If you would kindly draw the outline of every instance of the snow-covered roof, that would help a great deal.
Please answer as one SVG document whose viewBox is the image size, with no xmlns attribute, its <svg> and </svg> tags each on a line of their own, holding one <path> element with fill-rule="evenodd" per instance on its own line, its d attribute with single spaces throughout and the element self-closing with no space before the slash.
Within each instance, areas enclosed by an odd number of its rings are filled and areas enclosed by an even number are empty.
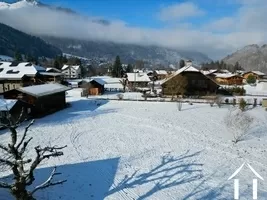
<svg viewBox="0 0 267 200">
<path fill-rule="evenodd" d="M 97 78 L 94 78 L 88 82 L 95 81 L 101 85 L 103 85 L 103 87 L 106 83 L 103 79 Z"/>
<path fill-rule="evenodd" d="M 17 63 L 7 62 L 1 62 L 0 60 L 0 79 L 21 79 L 24 75 L 32 76 L 36 75 L 39 72 L 43 72 L 47 71 L 43 67 L 36 65 L 34 65 L 28 62 Z"/>
<path fill-rule="evenodd" d="M 166 70 L 155 70 L 155 72 L 159 75 L 167 75 L 168 74 Z"/>
<path fill-rule="evenodd" d="M 260 76 L 264 76 L 265 74 L 265 73 L 258 71 L 253 71 L 251 72 Z"/>
<path fill-rule="evenodd" d="M 48 76 L 63 76 L 63 74 L 62 73 L 50 72 L 40 72 L 41 75 Z"/>
<path fill-rule="evenodd" d="M 47 72 L 54 71 L 61 73 L 61 70 L 60 70 L 56 68 L 46 68 L 46 70 Z"/>
<path fill-rule="evenodd" d="M 218 70 L 222 73 L 230 73 L 230 71 L 226 69 L 225 69 Z"/>
<path fill-rule="evenodd" d="M 78 70 L 80 67 L 80 65 L 64 65 L 62 68 L 62 70 L 68 69 L 70 67 L 76 70 Z"/>
<path fill-rule="evenodd" d="M 108 76 L 93 76 L 89 79 L 96 79 L 94 78 L 101 79 L 107 83 L 105 84 L 116 83 L 120 83 L 121 82 L 121 78 L 116 78 Z"/>
<path fill-rule="evenodd" d="M 212 70 L 201 70 L 201 72 L 205 75 L 209 75 L 214 73 L 219 70 L 214 69 Z"/>
<path fill-rule="evenodd" d="M 167 78 L 161 81 L 163 82 L 160 84 L 164 84 L 165 83 L 174 77 L 182 73 L 183 72 L 200 72 L 199 70 L 194 67 L 192 66 L 194 65 L 188 65 L 184 66 L 183 68 L 181 68 L 178 70 L 173 74 Z"/>
<path fill-rule="evenodd" d="M 70 88 L 60 84 L 54 83 L 51 83 L 47 84 L 37 85 L 33 86 L 23 87 L 16 89 L 17 90 L 24 93 L 37 97 L 40 97 L 49 95 L 70 90 Z"/>
<path fill-rule="evenodd" d="M 229 78 L 237 76 L 240 77 L 238 75 L 234 74 L 229 74 L 219 73 L 214 74 L 216 75 L 216 78 Z"/>
<path fill-rule="evenodd" d="M 141 73 L 127 73 L 128 81 L 131 82 L 150 82 L 150 79 L 146 73 L 145 73 L 139 72 Z"/>
<path fill-rule="evenodd" d="M 18 101 L 16 100 L 1 99 L 0 100 L 0 111 L 10 111 L 16 103 Z"/>
<path fill-rule="evenodd" d="M 107 83 L 109 84 L 105 84 L 104 87 L 108 89 L 123 89 L 123 85 L 120 83 Z"/>
</svg>

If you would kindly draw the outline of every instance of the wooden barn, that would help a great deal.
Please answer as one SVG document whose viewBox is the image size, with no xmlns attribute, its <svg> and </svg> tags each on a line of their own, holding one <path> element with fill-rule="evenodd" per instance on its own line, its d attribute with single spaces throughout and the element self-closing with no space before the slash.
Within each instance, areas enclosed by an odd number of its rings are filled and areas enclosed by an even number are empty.
<svg viewBox="0 0 267 200">
<path fill-rule="evenodd" d="M 242 85 L 243 83 L 243 77 L 239 76 L 240 75 L 230 74 L 217 74 L 214 78 L 214 79 L 218 84 L 225 85 Z"/>
<path fill-rule="evenodd" d="M 178 74 L 179 75 L 185 77 L 186 77 L 187 83 L 185 88 L 184 95 L 190 96 L 193 95 L 204 95 L 215 94 L 220 86 L 215 82 L 206 76 L 197 69 L 191 65 L 188 65 L 184 67 L 175 72 L 173 75 L 162 81 L 161 85 L 162 87 L 162 94 L 168 96 L 172 95 L 172 88 L 169 83 L 174 82 L 176 82 L 174 80 L 179 78 Z M 179 84 L 179 80 L 177 80 L 177 84 Z M 175 95 L 180 95 L 180 91 L 179 93 Z"/>
<path fill-rule="evenodd" d="M 17 99 L 30 105 L 31 105 L 31 112 L 28 114 L 34 117 L 38 117 L 43 116 L 47 114 L 52 113 L 58 110 L 60 110 L 66 107 L 66 96 L 65 94 L 70 88 L 60 84 L 53 83 L 51 84 L 45 84 L 33 86 L 23 87 L 8 91 L 4 93 L 4 98 L 7 99 Z"/>
</svg>

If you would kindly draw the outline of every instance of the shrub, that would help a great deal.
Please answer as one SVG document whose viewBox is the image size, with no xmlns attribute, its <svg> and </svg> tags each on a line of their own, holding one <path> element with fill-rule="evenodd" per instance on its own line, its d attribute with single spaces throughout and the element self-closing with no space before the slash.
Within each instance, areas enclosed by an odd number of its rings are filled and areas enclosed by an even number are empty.
<svg viewBox="0 0 267 200">
<path fill-rule="evenodd" d="M 215 102 L 218 106 L 220 108 L 222 104 L 223 100 L 222 96 L 218 95 L 217 95 L 215 99 Z"/>
<path fill-rule="evenodd" d="M 122 94 L 117 94 L 118 99 L 121 100 L 123 99 L 124 95 Z"/>
<path fill-rule="evenodd" d="M 236 99 L 233 99 L 233 106 L 236 106 Z"/>
<path fill-rule="evenodd" d="M 241 98 L 239 102 L 239 108 L 241 111 L 245 111 L 247 104 L 247 102 L 243 99 L 245 98 Z"/>
<path fill-rule="evenodd" d="M 229 104 L 229 99 L 227 97 L 225 100 L 226 105 L 227 104 Z"/>
<path fill-rule="evenodd" d="M 246 80 L 247 83 L 250 84 L 255 84 L 256 82 L 256 77 L 252 75 L 251 76 L 250 74 Z"/>
<path fill-rule="evenodd" d="M 254 108 L 257 107 L 257 98 L 254 98 L 253 108 L 254 106 Z"/>
<path fill-rule="evenodd" d="M 244 140 L 244 138 L 248 133 L 249 135 L 249 130 L 251 127 L 253 122 L 253 118 L 245 112 L 243 112 L 240 110 L 230 110 L 227 115 L 226 115 L 224 120 L 227 127 L 233 136 L 233 140 L 232 140 L 235 144 L 240 141 Z"/>
</svg>

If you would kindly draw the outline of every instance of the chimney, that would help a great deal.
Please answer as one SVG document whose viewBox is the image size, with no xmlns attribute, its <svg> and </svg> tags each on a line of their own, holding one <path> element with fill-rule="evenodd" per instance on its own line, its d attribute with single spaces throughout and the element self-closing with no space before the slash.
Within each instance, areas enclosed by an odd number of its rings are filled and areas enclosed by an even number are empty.
<svg viewBox="0 0 267 200">
<path fill-rule="evenodd" d="M 192 65 L 192 61 L 190 60 L 186 60 L 185 63 L 186 66 Z"/>
</svg>

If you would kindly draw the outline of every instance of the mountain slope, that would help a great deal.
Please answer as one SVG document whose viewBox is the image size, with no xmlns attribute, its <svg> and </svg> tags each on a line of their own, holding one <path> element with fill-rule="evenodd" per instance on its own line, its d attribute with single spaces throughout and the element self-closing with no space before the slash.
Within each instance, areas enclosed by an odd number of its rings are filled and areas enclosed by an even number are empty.
<svg viewBox="0 0 267 200">
<path fill-rule="evenodd" d="M 239 62 L 242 67 L 246 70 L 259 70 L 265 72 L 267 72 L 267 45 L 259 46 L 255 44 L 251 45 L 248 45 L 223 59 L 223 61 L 229 64 L 234 64 L 237 62 Z"/>
<path fill-rule="evenodd" d="M 30 55 L 35 57 L 39 57 L 43 56 L 45 57 L 52 58 L 56 56 L 57 55 L 62 53 L 61 50 L 47 43 L 41 39 L 37 37 L 29 35 L 15 29 L 4 24 L 0 24 L 0 55 L 7 55 L 13 57 L 15 52 L 17 51 L 21 53 L 26 55 Z"/>
<path fill-rule="evenodd" d="M 160 64 L 177 63 L 181 59 L 189 59 L 193 60 L 197 63 L 207 62 L 212 60 L 203 54 L 198 52 L 191 52 L 174 50 L 166 48 L 153 46 L 146 46 L 127 44 L 122 44 L 110 42 L 106 42 L 90 41 L 71 39 L 50 37 L 41 37 L 45 40 L 54 45 L 58 47 L 65 53 L 76 55 L 93 59 L 100 58 L 105 60 L 109 60 L 114 59 L 118 54 L 124 62 L 132 63 L 137 60 L 142 60 L 147 62 L 151 64 Z"/>
</svg>

